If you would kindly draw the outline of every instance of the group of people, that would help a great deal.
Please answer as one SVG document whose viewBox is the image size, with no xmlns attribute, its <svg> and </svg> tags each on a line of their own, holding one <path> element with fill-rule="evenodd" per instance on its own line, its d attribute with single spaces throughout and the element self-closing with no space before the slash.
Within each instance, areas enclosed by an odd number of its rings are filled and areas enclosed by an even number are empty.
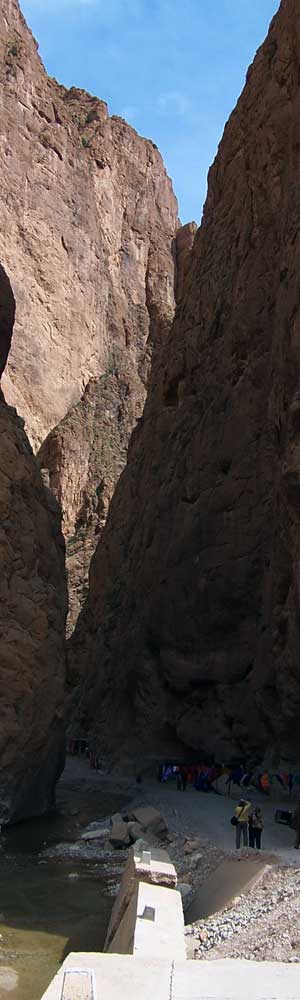
<svg viewBox="0 0 300 1000">
<path fill-rule="evenodd" d="M 159 766 L 158 777 L 159 781 L 164 782 L 175 777 L 178 790 L 185 790 L 189 786 L 193 786 L 196 790 L 207 792 L 211 791 L 213 787 L 213 783 L 221 773 L 221 769 L 214 766 L 199 764 L 172 764 L 166 763 Z"/>
<path fill-rule="evenodd" d="M 241 845 L 241 839 L 243 839 L 243 846 L 248 846 L 252 848 L 261 849 L 261 840 L 263 828 L 263 821 L 262 812 L 259 806 L 253 808 L 251 802 L 241 798 L 235 809 L 234 815 L 230 821 L 235 828 L 236 832 L 236 848 L 239 849 Z M 300 802 L 297 807 L 291 815 L 291 827 L 296 833 L 294 848 L 299 850 L 300 844 Z"/>
<path fill-rule="evenodd" d="M 267 796 L 271 793 L 271 785 L 275 782 L 284 789 L 289 792 L 289 796 L 291 799 L 294 785 L 299 783 L 299 776 L 288 772 L 277 772 L 271 773 L 266 769 L 259 773 L 246 769 L 243 764 L 238 764 L 230 770 L 226 783 L 228 788 L 228 795 L 230 795 L 231 789 L 231 785 L 234 784 L 244 788 L 254 785 L 256 787 Z"/>
<path fill-rule="evenodd" d="M 184 767 L 177 766 L 176 769 L 176 780 L 177 790 L 181 790 L 185 791 L 186 789 L 187 784 L 188 776 L 187 768 L 183 766 Z"/>
<path fill-rule="evenodd" d="M 284 772 L 271 772 L 266 769 L 260 771 L 256 768 L 254 771 L 246 767 L 241 762 L 230 767 L 223 765 L 211 765 L 200 763 L 188 763 L 182 764 L 169 762 L 160 765 L 158 775 L 159 780 L 163 782 L 176 777 L 177 787 L 180 791 L 192 785 L 196 790 L 207 792 L 214 789 L 218 792 L 218 779 L 225 774 L 228 796 L 231 795 L 232 786 L 236 785 L 245 790 L 254 786 L 267 797 L 271 794 L 271 786 L 280 787 L 286 792 L 291 800 L 295 785 L 300 785 L 300 775 Z"/>
<path fill-rule="evenodd" d="M 208 792 L 212 790 L 212 781 L 215 780 L 216 774 L 216 769 L 205 767 L 202 765 L 194 766 L 193 768 L 182 765 L 176 765 L 175 771 L 177 787 L 178 790 L 186 790 L 187 784 L 192 785 L 198 791 Z"/>
<path fill-rule="evenodd" d="M 251 802 L 241 798 L 235 810 L 234 815 L 231 821 L 236 831 L 236 848 L 239 849 L 241 844 L 241 839 L 243 839 L 243 844 L 246 848 L 248 845 L 252 848 L 261 849 L 261 841 L 263 826 L 262 811 L 258 806 L 253 809 Z"/>
</svg>

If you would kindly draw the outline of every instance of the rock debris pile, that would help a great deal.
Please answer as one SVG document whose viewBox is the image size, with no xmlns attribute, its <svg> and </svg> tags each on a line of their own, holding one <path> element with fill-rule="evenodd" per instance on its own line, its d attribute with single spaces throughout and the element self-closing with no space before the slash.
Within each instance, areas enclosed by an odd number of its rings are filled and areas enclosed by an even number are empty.
<svg viewBox="0 0 300 1000">
<path fill-rule="evenodd" d="M 262 881 L 255 889 L 237 898 L 232 906 L 221 913 L 187 927 L 186 934 L 190 941 L 190 951 L 196 959 L 225 957 L 300 962 L 300 869 L 275 867 L 268 869 Z"/>
</svg>

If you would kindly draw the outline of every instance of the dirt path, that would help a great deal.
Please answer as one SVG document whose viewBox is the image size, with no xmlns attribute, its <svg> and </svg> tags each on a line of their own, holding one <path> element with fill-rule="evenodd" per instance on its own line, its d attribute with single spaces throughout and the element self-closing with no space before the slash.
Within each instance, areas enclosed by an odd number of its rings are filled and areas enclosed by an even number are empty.
<svg viewBox="0 0 300 1000">
<path fill-rule="evenodd" d="M 179 836 L 187 835 L 191 833 L 205 839 L 223 852 L 235 850 L 235 831 L 229 822 L 237 802 L 214 793 L 207 794 L 196 791 L 192 788 L 188 788 L 186 792 L 178 792 L 173 783 L 162 783 L 147 781 L 141 787 L 141 792 L 146 800 L 161 810 L 167 821 L 170 829 Z M 262 809 L 264 822 L 264 828 L 262 842 L 263 850 L 276 855 L 283 862 L 287 864 L 298 864 L 299 858 L 294 849 L 295 833 L 289 828 L 274 822 L 275 809 L 279 808 L 287 809 L 287 802 L 258 801 L 258 795 L 250 796 L 253 805 L 259 804 Z"/>
</svg>

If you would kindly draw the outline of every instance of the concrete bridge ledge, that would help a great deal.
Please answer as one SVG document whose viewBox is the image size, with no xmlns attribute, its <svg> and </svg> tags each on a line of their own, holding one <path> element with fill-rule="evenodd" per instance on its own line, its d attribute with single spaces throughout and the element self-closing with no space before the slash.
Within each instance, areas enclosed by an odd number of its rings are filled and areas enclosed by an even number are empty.
<svg viewBox="0 0 300 1000">
<path fill-rule="evenodd" d="M 96 995 L 92 1000 L 123 1000 L 128 997 L 132 1000 L 242 1000 L 282 1000 L 299 1000 L 299 967 L 290 964 L 266 962 L 262 963 L 243 960 L 191 961 L 183 962 L 159 961 L 154 958 L 141 958 L 124 955 L 117 955 L 81 953 L 71 953 L 44 995 L 43 1000 L 62 1000 L 62 991 L 64 972 L 69 968 L 93 969 L 96 986 Z M 66 1000 L 78 1000 L 78 994 L 74 994 Z"/>
</svg>

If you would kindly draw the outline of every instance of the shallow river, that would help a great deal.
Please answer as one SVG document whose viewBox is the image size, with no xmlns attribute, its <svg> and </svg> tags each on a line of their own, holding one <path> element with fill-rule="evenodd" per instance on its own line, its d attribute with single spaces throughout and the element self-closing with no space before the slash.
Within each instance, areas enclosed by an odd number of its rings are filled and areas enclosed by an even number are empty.
<svg viewBox="0 0 300 1000">
<path fill-rule="evenodd" d="M 24 823 L 7 831 L 0 841 L 0 1000 L 39 1000 L 65 956 L 72 950 L 94 951 L 102 949 L 113 900 L 109 888 L 112 878 L 102 864 L 94 861 L 82 862 L 75 860 L 47 860 L 43 858 L 43 851 L 50 846 L 68 839 L 75 839 L 74 834 L 70 837 L 70 825 L 80 825 L 74 820 L 59 815 L 51 818 Z M 96 819 L 109 813 L 113 804 L 109 796 L 106 802 L 103 798 Z"/>
</svg>

